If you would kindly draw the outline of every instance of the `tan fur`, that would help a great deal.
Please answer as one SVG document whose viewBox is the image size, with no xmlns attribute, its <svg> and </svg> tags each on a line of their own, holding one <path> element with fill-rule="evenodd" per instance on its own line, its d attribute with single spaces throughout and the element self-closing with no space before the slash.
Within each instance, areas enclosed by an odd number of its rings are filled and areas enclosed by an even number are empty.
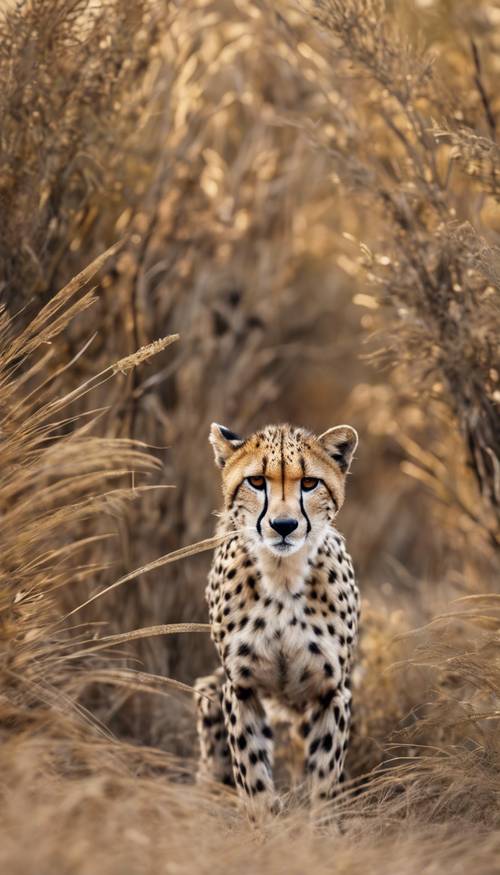
<svg viewBox="0 0 500 875">
<path fill-rule="evenodd" d="M 228 763 L 232 764 L 233 779 L 251 809 L 272 809 L 275 803 L 272 775 L 273 743 L 268 714 L 271 701 L 287 710 L 306 742 L 306 772 L 314 799 L 332 798 L 341 777 L 348 739 L 351 695 L 349 680 L 357 635 L 359 600 L 351 561 L 333 521 L 344 500 L 346 476 L 358 438 L 351 426 L 338 426 L 318 438 L 304 430 L 285 425 L 268 427 L 244 440 L 221 426 L 213 424 L 210 437 L 217 463 L 222 469 L 224 508 L 218 531 L 228 537 L 215 553 L 207 591 L 212 634 L 224 669 L 197 683 L 201 756 L 199 775 L 228 782 Z M 292 530 L 283 534 L 283 524 Z"/>
</svg>

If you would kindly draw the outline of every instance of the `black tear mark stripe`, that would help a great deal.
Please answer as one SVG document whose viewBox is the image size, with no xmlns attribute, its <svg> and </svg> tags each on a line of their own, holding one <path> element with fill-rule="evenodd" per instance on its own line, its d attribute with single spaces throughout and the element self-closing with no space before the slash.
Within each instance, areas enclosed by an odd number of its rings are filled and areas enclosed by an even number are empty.
<svg viewBox="0 0 500 875">
<path fill-rule="evenodd" d="M 285 500 L 285 470 L 284 447 L 284 433 L 282 429 L 280 437 L 280 446 L 281 468 L 281 472 L 282 494 L 282 499 Z"/>
<path fill-rule="evenodd" d="M 264 506 L 262 511 L 258 518 L 256 526 L 259 536 L 263 537 L 262 536 L 261 523 L 267 511 L 268 505 L 268 501 L 267 482 L 265 479 L 264 490 Z M 263 456 L 263 469 L 262 476 L 265 478 L 267 467 L 267 456 Z"/>
<path fill-rule="evenodd" d="M 307 528 L 306 536 L 311 530 L 311 524 L 309 519 L 306 513 L 304 505 L 303 498 L 302 485 L 300 488 L 300 504 L 301 512 L 306 520 Z M 302 476 L 305 477 L 305 464 L 303 456 L 300 456 L 300 463 L 302 471 Z"/>
<path fill-rule="evenodd" d="M 264 501 L 264 506 L 262 511 L 258 518 L 256 525 L 257 530 L 258 534 L 262 537 L 261 523 L 267 512 L 268 504 L 267 485 L 266 481 L 264 489 L 265 494 Z"/>
<path fill-rule="evenodd" d="M 309 519 L 306 513 L 304 505 L 303 496 L 302 490 L 301 489 L 300 496 L 300 505 L 301 511 L 306 521 L 307 526 L 307 530 L 306 535 L 311 531 L 311 524 Z"/>
</svg>

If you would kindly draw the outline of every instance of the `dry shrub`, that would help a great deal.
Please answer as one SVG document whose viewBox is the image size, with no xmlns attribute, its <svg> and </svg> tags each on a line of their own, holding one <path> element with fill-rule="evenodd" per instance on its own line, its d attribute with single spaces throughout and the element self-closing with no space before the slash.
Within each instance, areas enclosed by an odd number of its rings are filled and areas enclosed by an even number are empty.
<svg viewBox="0 0 500 875">
<path fill-rule="evenodd" d="M 492 107 L 482 78 L 479 51 L 473 42 L 476 100 L 463 105 L 449 95 L 459 85 L 449 67 L 431 64 L 430 53 L 416 47 L 378 0 L 356 0 L 350 4 L 329 0 L 318 0 L 312 4 L 313 18 L 320 23 L 326 45 L 338 51 L 333 62 L 325 50 L 320 60 L 326 63 L 309 66 L 323 91 L 337 85 L 343 62 L 355 71 L 344 88 L 345 103 L 330 116 L 325 108 L 323 126 L 313 134 L 330 154 L 341 180 L 375 208 L 379 217 L 373 251 L 364 243 L 364 262 L 377 297 L 363 300 L 367 305 L 383 309 L 379 326 L 387 330 L 388 315 L 394 319 L 386 354 L 407 365 L 403 373 L 421 392 L 448 405 L 456 419 L 468 452 L 468 461 L 483 496 L 496 511 L 500 501 L 498 390 L 498 300 L 492 281 L 498 262 L 498 249 L 492 245 L 494 233 L 483 210 L 481 232 L 475 230 L 477 213 L 487 194 L 494 197 L 500 152 L 487 136 L 492 134 Z M 470 178 L 451 183 L 457 161 Z M 347 103 L 347 96 L 365 75 L 355 104 Z M 467 114 L 468 128 L 458 124 Z M 446 92 L 441 77 L 447 74 Z M 381 146 L 373 149 L 373 137 Z"/>
<path fill-rule="evenodd" d="M 134 162 L 134 137 L 146 111 L 141 83 L 148 69 L 158 26 L 152 3 L 132 0 L 126 6 L 113 0 L 95 5 L 87 0 L 57 0 L 53 2 L 24 2 L 7 5 L 0 18 L 0 75 L 4 84 L 0 98 L 2 141 L 0 147 L 0 276 L 5 298 L 16 312 L 23 303 L 35 309 L 81 266 L 100 250 L 87 245 L 91 237 L 99 241 L 102 205 L 106 205 L 107 228 L 118 218 L 124 200 L 134 200 L 136 194 L 126 175 L 145 173 L 145 162 L 136 154 Z"/>
<path fill-rule="evenodd" d="M 406 698 L 414 698 L 416 680 L 420 695 L 426 690 L 427 700 L 420 699 L 419 711 L 412 714 L 413 719 L 395 733 L 388 749 L 393 758 L 379 776 L 375 775 L 366 788 L 362 803 L 368 811 L 372 805 L 383 805 L 385 818 L 395 821 L 413 819 L 417 823 L 444 824 L 460 818 L 468 825 L 477 824 L 498 831 L 498 769 L 500 761 L 498 738 L 499 703 L 498 646 L 498 595 L 466 597 L 458 602 L 449 614 L 435 618 L 430 625 L 411 635 L 417 639 L 411 656 L 399 669 L 413 688 Z M 398 702 L 403 702 L 405 693 L 399 691 Z M 425 685 L 417 680 L 424 671 Z M 346 799 L 345 810 L 349 812 L 349 803 Z"/>
<path fill-rule="evenodd" d="M 75 663 L 75 675 L 68 671 L 68 659 L 74 659 L 76 646 L 82 659 L 97 649 L 93 629 L 76 625 L 73 634 L 57 606 L 61 587 L 87 585 L 98 580 L 100 566 L 88 558 L 89 548 L 110 538 L 125 504 L 149 488 L 143 481 L 154 472 L 158 465 L 136 442 L 95 437 L 92 433 L 92 419 L 68 415 L 72 403 L 96 384 L 110 379 L 116 371 L 138 366 L 176 338 L 167 338 L 109 367 L 69 393 L 60 391 L 64 369 L 51 368 L 51 344 L 66 326 L 96 302 L 92 292 L 81 292 L 112 252 L 102 255 L 50 300 L 22 332 L 16 335 L 4 310 L 1 315 L 0 335 L 1 435 L 1 457 L 0 506 L 2 515 L 0 571 L 2 656 L 1 660 L 2 724 L 5 732 L 51 718 L 52 711 L 64 713 L 71 701 L 76 709 L 80 665 Z M 134 473 L 135 489 L 127 488 L 123 481 Z M 108 646 L 117 642 L 105 639 Z"/>
</svg>

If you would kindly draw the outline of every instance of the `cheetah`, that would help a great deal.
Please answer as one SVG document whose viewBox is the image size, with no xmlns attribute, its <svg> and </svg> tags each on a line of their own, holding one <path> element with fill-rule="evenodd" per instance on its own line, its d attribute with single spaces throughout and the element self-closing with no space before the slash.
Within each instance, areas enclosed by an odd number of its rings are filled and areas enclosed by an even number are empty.
<svg viewBox="0 0 500 875">
<path fill-rule="evenodd" d="M 347 424 L 334 427 L 317 437 L 305 429 L 287 425 L 269 426 L 243 439 L 222 425 L 212 423 L 210 437 L 218 467 L 222 470 L 224 505 L 217 532 L 225 538 L 216 549 L 206 591 L 212 635 L 222 665 L 213 675 L 196 680 L 195 695 L 200 752 L 198 778 L 233 785 L 251 813 L 280 810 L 273 783 L 273 732 L 269 715 L 275 705 L 289 714 L 293 729 L 303 738 L 306 782 L 313 804 L 334 798 L 343 773 L 351 719 L 351 672 L 358 631 L 359 599 L 351 558 L 346 551 L 343 536 L 335 529 L 335 518 L 344 501 L 346 476 L 358 443 L 357 432 Z"/>
</svg>

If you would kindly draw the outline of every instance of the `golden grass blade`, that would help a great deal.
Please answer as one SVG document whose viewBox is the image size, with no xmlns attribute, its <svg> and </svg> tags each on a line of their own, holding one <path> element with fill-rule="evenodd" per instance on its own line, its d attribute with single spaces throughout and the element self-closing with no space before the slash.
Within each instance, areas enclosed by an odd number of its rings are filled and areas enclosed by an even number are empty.
<svg viewBox="0 0 500 875">
<path fill-rule="evenodd" d="M 81 650 L 69 654 L 64 658 L 68 660 L 76 659 L 94 652 L 134 640 L 144 639 L 157 636 L 164 635 L 192 633 L 205 633 L 210 632 L 210 625 L 203 623 L 179 623 L 175 624 L 170 624 L 158 625 L 139 629 L 124 633 L 101 637 L 94 643 L 89 642 L 89 646 Z"/>
<path fill-rule="evenodd" d="M 127 374 L 133 368 L 139 365 L 160 353 L 173 343 L 179 339 L 179 334 L 174 334 L 154 341 L 142 347 L 132 354 L 121 359 L 114 363 L 111 369 L 112 374 L 118 373 Z"/>
<path fill-rule="evenodd" d="M 117 373 L 120 372 L 125 374 L 136 366 L 141 364 L 163 351 L 179 339 L 179 335 L 175 334 L 157 340 L 144 346 L 135 353 L 125 357 L 105 368 L 80 385 L 75 389 L 62 397 L 56 399 L 47 406 L 47 410 L 51 413 L 80 398 L 96 387 L 101 385 Z"/>
<path fill-rule="evenodd" d="M 120 586 L 141 575 L 157 569 L 171 563 L 215 548 L 231 535 L 225 534 L 220 536 L 215 536 L 181 548 L 171 552 L 131 572 L 93 596 L 78 606 L 66 615 L 64 620 L 106 595 Z"/>
<path fill-rule="evenodd" d="M 83 681 L 86 687 L 89 683 L 118 685 L 134 691 L 170 696 L 170 689 L 193 695 L 194 690 L 191 686 L 171 678 L 130 669 L 103 669 L 86 672 Z"/>
</svg>

